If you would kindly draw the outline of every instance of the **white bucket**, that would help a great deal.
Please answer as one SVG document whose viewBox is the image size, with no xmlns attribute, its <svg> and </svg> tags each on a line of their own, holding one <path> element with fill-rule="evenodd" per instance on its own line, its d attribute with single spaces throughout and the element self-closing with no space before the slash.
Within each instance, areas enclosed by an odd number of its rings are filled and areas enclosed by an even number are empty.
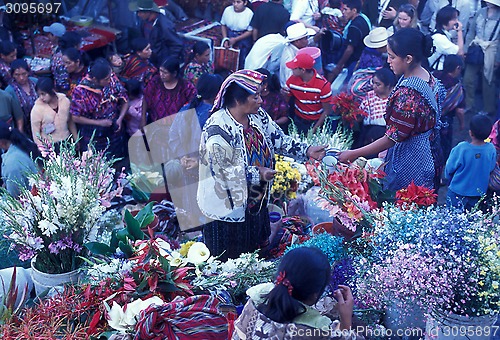
<svg viewBox="0 0 500 340">
<path fill-rule="evenodd" d="M 62 286 L 66 283 L 74 283 L 78 282 L 80 276 L 80 272 L 78 269 L 67 273 L 55 274 L 44 273 L 36 269 L 34 265 L 36 260 L 36 257 L 31 260 L 31 275 L 33 283 L 37 296 L 41 295 L 42 293 L 55 287 Z"/>
<path fill-rule="evenodd" d="M 431 340 L 487 340 L 494 335 L 495 331 L 493 327 L 497 319 L 497 315 L 489 315 L 474 317 L 468 317 L 451 313 L 446 315 L 442 312 L 437 312 L 433 311 L 427 320 L 426 327 L 425 340 Z"/>
</svg>

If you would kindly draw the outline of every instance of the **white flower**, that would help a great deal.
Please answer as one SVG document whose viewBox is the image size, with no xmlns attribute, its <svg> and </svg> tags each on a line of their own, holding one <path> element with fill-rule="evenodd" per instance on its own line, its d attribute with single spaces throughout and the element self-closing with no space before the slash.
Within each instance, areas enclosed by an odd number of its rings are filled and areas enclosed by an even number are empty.
<svg viewBox="0 0 500 340">
<path fill-rule="evenodd" d="M 169 260 L 170 266 L 174 267 L 178 267 L 183 265 L 187 262 L 186 261 L 178 251 L 172 251 L 169 257 L 168 255 L 167 258 Z"/>
<path fill-rule="evenodd" d="M 150 306 L 154 304 L 160 306 L 164 304 L 164 301 L 160 298 L 155 296 L 145 300 L 138 299 L 128 304 L 123 308 L 114 301 L 112 306 L 109 310 L 109 306 L 105 305 L 108 311 L 108 323 L 110 327 L 121 332 L 125 332 L 128 330 L 133 328 L 137 321 L 137 316 L 139 316 L 142 311 L 146 309 Z"/>
<path fill-rule="evenodd" d="M 195 242 L 189 249 L 187 256 L 188 261 L 196 265 L 198 265 L 206 261 L 210 256 L 210 252 L 206 245 L 202 242 Z"/>
<path fill-rule="evenodd" d="M 125 315 L 124 320 L 127 324 L 132 326 L 136 324 L 137 318 L 141 312 L 149 307 L 154 304 L 160 306 L 164 304 L 164 301 L 160 298 L 155 296 L 145 300 L 138 299 L 126 305 Z"/>
<path fill-rule="evenodd" d="M 53 234 L 58 230 L 58 227 L 54 224 L 46 220 L 41 220 L 40 222 L 39 220 L 38 227 L 41 231 L 42 229 L 42 234 L 43 234 L 49 237 Z"/>
<path fill-rule="evenodd" d="M 126 332 L 128 328 L 128 326 L 125 321 L 125 315 L 121 306 L 119 306 L 114 300 L 111 309 L 108 310 L 108 323 L 110 327 L 121 332 Z"/>
<path fill-rule="evenodd" d="M 216 262 L 210 262 L 212 263 L 207 263 L 207 265 L 203 267 L 203 274 L 206 275 L 212 275 L 216 273 L 218 268 L 218 266 Z"/>
<path fill-rule="evenodd" d="M 159 238 L 155 240 L 158 246 L 160 255 L 163 257 L 167 257 L 170 254 L 171 250 L 170 244 L 164 240 L 160 238 Z"/>
</svg>

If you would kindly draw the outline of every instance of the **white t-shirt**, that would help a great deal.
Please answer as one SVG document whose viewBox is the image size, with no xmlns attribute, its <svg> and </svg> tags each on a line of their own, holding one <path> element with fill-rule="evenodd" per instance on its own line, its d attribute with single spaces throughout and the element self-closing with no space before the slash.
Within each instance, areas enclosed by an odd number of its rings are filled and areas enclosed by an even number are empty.
<svg viewBox="0 0 500 340">
<path fill-rule="evenodd" d="M 432 35 L 434 45 L 436 49 L 434 53 L 428 60 L 430 66 L 437 70 L 442 70 L 444 62 L 445 56 L 448 55 L 457 54 L 460 48 L 450 40 L 450 34 L 446 31 L 444 31 L 444 34 L 438 33 Z M 439 59 L 436 66 L 433 64 Z"/>
<path fill-rule="evenodd" d="M 284 47 L 281 57 L 280 64 L 280 74 L 279 72 L 280 78 L 280 84 L 282 88 L 283 88 L 287 87 L 286 82 L 288 79 L 293 73 L 292 69 L 288 68 L 286 65 L 287 62 L 293 60 L 298 52 L 298 48 L 294 45 L 290 43 Z"/>
<path fill-rule="evenodd" d="M 234 11 L 233 5 L 226 7 L 223 13 L 221 20 L 221 24 L 227 26 L 230 30 L 237 31 L 250 31 L 253 29 L 250 25 L 251 20 L 253 16 L 253 13 L 247 6 L 243 11 L 238 13 Z"/>
<path fill-rule="evenodd" d="M 315 12 L 319 12 L 318 0 L 292 0 L 292 10 L 290 16 L 290 21 L 294 21 L 301 20 L 305 24 L 311 26 L 315 25 L 315 20 L 313 19 L 313 15 Z"/>
</svg>

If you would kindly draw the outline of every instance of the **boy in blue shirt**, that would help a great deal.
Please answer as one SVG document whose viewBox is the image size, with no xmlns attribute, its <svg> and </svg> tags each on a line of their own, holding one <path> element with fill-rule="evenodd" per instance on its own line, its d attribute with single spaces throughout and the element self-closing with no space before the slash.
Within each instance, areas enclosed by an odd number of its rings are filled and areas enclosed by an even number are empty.
<svg viewBox="0 0 500 340">
<path fill-rule="evenodd" d="M 445 177 L 450 180 L 447 196 L 447 203 L 452 206 L 469 210 L 474 207 L 481 197 L 487 192 L 489 177 L 491 172 L 494 168 L 496 163 L 496 151 L 493 145 L 484 141 L 490 134 L 492 127 L 492 123 L 488 117 L 483 115 L 476 115 L 471 118 L 469 134 L 471 138 L 471 142 L 462 142 L 453 148 L 447 161 L 445 169 Z"/>
</svg>

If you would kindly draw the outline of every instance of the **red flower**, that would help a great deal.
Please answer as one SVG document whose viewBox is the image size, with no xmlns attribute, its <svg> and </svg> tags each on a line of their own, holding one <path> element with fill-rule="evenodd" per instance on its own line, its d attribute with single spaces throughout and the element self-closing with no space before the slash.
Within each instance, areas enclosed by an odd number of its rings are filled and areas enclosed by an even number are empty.
<svg viewBox="0 0 500 340">
<path fill-rule="evenodd" d="M 413 203 L 421 207 L 433 205 L 437 202 L 437 195 L 434 189 L 429 189 L 423 186 L 418 186 L 412 181 L 408 187 L 400 190 L 396 192 L 396 204 L 400 206 L 405 205 L 409 205 Z"/>
</svg>

